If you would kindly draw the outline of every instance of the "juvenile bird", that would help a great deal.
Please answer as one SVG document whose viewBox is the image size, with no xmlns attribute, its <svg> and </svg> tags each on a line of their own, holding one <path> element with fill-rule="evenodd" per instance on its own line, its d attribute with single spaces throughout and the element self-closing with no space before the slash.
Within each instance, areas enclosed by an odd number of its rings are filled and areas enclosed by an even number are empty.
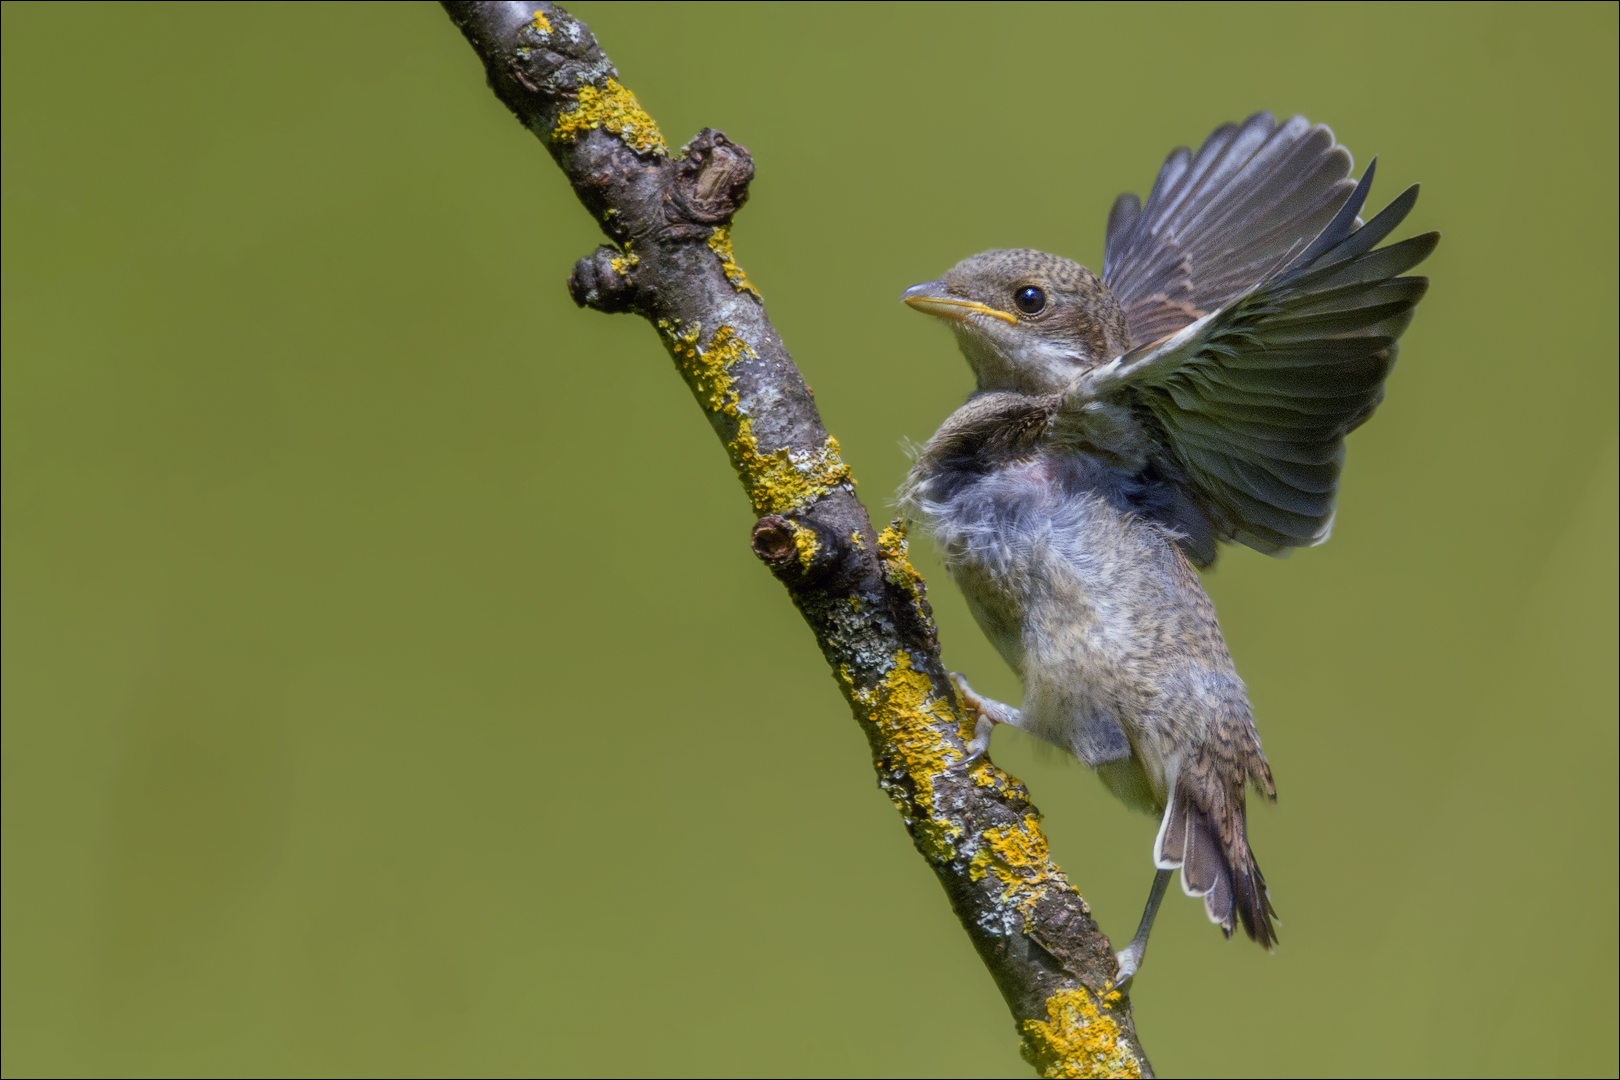
<svg viewBox="0 0 1620 1080">
<path fill-rule="evenodd" d="M 1435 250 L 1437 232 L 1378 248 L 1416 202 L 1415 185 L 1364 224 L 1360 218 L 1377 162 L 1353 183 L 1350 156 L 1327 127 L 1262 113 L 1214 131 L 1195 154 L 1179 148 L 1166 159 L 1145 205 L 1133 194 L 1120 195 L 1108 218 L 1102 279 L 1072 260 L 1030 250 L 992 250 L 964 260 L 939 279 L 904 291 L 905 304 L 947 322 L 977 379 L 977 391 L 928 441 L 900 492 L 901 506 L 930 527 L 977 621 L 1025 685 L 1021 710 L 981 697 L 958 675 L 957 690 L 978 719 L 971 757 L 985 753 L 994 724 L 1009 723 L 1078 756 L 1124 802 L 1161 818 L 1151 854 L 1157 870 L 1140 928 L 1119 959 L 1118 986 L 1135 974 L 1172 869 L 1229 938 L 1236 922 L 1268 951 L 1276 940 L 1273 906 L 1246 836 L 1245 784 L 1275 799 L 1275 787 L 1245 692 L 1195 568 L 1210 567 L 1223 541 L 1275 554 L 1325 541 L 1331 528 L 1346 434 L 1371 416 L 1427 279 L 1403 275 Z"/>
</svg>

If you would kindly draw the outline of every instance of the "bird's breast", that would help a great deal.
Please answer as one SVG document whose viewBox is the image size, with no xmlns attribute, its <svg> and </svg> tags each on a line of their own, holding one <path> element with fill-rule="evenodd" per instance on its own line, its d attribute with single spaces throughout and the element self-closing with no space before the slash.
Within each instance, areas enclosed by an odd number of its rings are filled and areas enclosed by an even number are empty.
<svg viewBox="0 0 1620 1080">
<path fill-rule="evenodd" d="M 923 480 L 914 503 L 927 515 L 948 566 L 982 629 L 1026 683 L 1026 710 L 1051 741 L 1070 746 L 1094 765 L 1102 755 L 1081 745 L 1086 734 L 1150 721 L 1164 689 L 1180 684 L 1187 669 L 1230 668 L 1207 598 L 1167 531 L 1136 514 L 1104 467 L 1075 457 L 1043 454 L 992 470 Z"/>
<path fill-rule="evenodd" d="M 970 564 L 992 578 L 1014 577 L 1034 558 L 1079 556 L 1088 566 L 1115 547 L 1133 519 L 1128 490 L 1133 478 L 1117 474 L 1082 455 L 1041 452 L 996 463 L 992 468 L 941 466 L 916 481 L 908 500 L 927 519 L 953 572 Z"/>
</svg>

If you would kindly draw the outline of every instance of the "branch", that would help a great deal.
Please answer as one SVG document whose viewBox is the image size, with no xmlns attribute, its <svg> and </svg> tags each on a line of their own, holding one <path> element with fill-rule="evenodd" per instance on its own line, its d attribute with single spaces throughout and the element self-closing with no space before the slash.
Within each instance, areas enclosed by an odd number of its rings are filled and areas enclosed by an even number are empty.
<svg viewBox="0 0 1620 1080">
<path fill-rule="evenodd" d="M 706 128 L 675 156 L 584 24 L 552 3 L 446 3 L 447 12 L 483 61 L 492 91 L 546 147 L 611 242 L 578 262 L 567 282 L 576 303 L 606 312 L 635 312 L 653 324 L 729 455 L 759 518 L 752 532 L 752 550 L 788 588 L 870 743 L 880 786 L 897 807 L 918 851 L 929 864 L 1015 1017 L 1025 1058 L 1046 1076 L 1151 1076 L 1132 1023 L 1128 998 L 1108 988 L 1116 969 L 1113 951 L 1080 896 L 1053 862 L 1025 786 L 987 761 L 958 769 L 970 733 L 944 669 L 922 578 L 909 563 L 903 523 L 875 532 L 835 440 L 824 429 L 809 389 L 767 317 L 760 295 L 734 260 L 729 233 L 732 217 L 745 200 L 754 165 L 746 149 Z"/>
</svg>

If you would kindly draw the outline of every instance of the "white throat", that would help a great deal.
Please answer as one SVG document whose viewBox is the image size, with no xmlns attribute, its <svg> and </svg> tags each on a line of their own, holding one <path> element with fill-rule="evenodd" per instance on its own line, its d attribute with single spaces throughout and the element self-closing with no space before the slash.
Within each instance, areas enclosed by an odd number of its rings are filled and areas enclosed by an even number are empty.
<svg viewBox="0 0 1620 1080">
<path fill-rule="evenodd" d="M 980 391 L 1008 391 L 1030 395 L 1055 393 L 1064 389 L 1087 360 L 1071 347 L 1032 336 L 1019 335 L 1019 340 L 998 340 L 993 327 L 987 335 L 983 327 L 964 325 L 954 329 L 960 349 L 975 373 Z"/>
</svg>

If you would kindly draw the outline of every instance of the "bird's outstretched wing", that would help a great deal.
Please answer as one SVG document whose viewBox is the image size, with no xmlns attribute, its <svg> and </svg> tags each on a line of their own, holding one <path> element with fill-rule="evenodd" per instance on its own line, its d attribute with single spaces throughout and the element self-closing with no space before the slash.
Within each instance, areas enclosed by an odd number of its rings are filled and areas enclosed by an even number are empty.
<svg viewBox="0 0 1620 1080">
<path fill-rule="evenodd" d="M 1103 279 L 1125 310 L 1135 347 L 1148 344 L 1231 302 L 1287 262 L 1327 225 L 1352 192 L 1350 153 L 1336 143 L 1332 131 L 1296 115 L 1279 125 L 1270 113 L 1257 113 L 1240 125 L 1226 124 L 1212 133 L 1194 156 L 1185 146 L 1168 155 L 1145 205 L 1132 193 L 1118 197 L 1108 219 Z"/>
<path fill-rule="evenodd" d="M 1214 559 L 1213 539 L 1234 540 L 1267 553 L 1322 542 L 1331 526 L 1346 434 L 1368 418 L 1383 395 L 1383 385 L 1428 279 L 1400 276 L 1430 255 L 1440 235 L 1430 232 L 1381 248 L 1375 248 L 1405 217 L 1418 197 L 1415 184 L 1364 225 L 1357 218 L 1368 193 L 1376 161 L 1324 229 L 1288 262 L 1217 310 L 1079 377 L 1065 394 L 1060 423 L 1069 438 L 1107 448 L 1123 406 L 1156 444 L 1149 456 L 1161 475 L 1187 495 L 1213 527 L 1214 536 L 1190 555 L 1203 564 Z"/>
</svg>

